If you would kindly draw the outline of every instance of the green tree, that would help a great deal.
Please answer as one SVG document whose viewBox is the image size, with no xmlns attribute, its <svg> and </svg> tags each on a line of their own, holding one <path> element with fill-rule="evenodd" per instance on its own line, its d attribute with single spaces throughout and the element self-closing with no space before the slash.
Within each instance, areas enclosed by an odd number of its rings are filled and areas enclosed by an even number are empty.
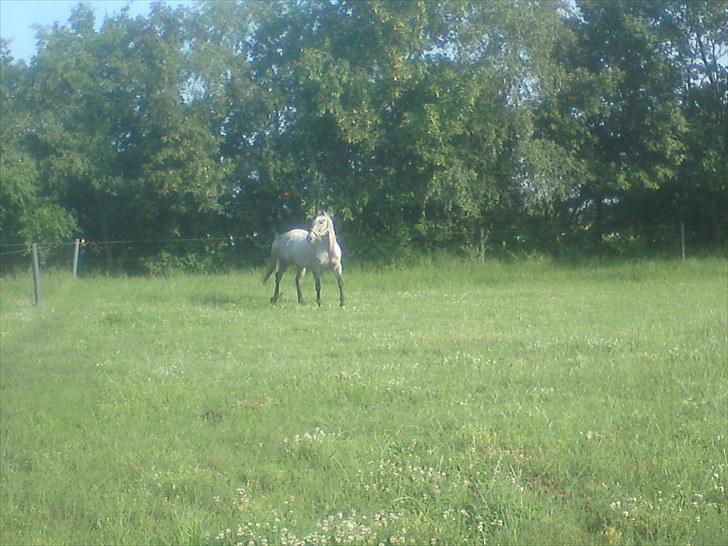
<svg viewBox="0 0 728 546">
<path fill-rule="evenodd" d="M 655 16 L 664 30 L 663 38 L 678 54 L 674 61 L 681 71 L 682 81 L 682 108 L 688 127 L 684 142 L 686 149 L 686 158 L 680 169 L 679 176 L 664 187 L 659 196 L 661 221 L 676 223 L 677 215 L 688 224 L 693 236 L 692 244 L 726 245 L 728 234 L 728 174 L 726 167 L 726 156 L 728 152 L 728 48 L 728 8 L 724 3 L 708 0 L 674 1 L 665 3 Z"/>
<path fill-rule="evenodd" d="M 24 63 L 14 63 L 5 40 L 0 46 L 0 112 L 3 120 L 0 126 L 0 241 L 4 243 L 29 245 L 33 242 L 54 242 L 70 237 L 76 228 L 75 220 L 69 212 L 60 205 L 60 193 L 40 175 L 37 162 L 29 150 L 34 124 L 34 107 L 27 101 L 28 69 Z"/>
<path fill-rule="evenodd" d="M 218 214 L 226 167 L 220 153 L 220 136 L 210 132 L 207 120 L 192 109 L 188 102 L 189 80 L 184 51 L 183 12 L 156 3 L 149 17 L 129 18 L 126 12 L 105 21 L 98 32 L 94 31 L 93 14 L 84 4 L 75 9 L 67 27 L 56 27 L 43 36 L 41 49 L 32 66 L 32 99 L 38 107 L 40 122 L 36 124 L 34 153 L 43 175 L 63 193 L 62 203 L 76 212 L 85 237 L 97 240 L 124 239 L 155 239 L 206 234 L 212 217 Z"/>
<path fill-rule="evenodd" d="M 209 131 L 220 138 L 220 151 L 228 165 L 225 175 L 224 190 L 220 198 L 222 212 L 216 225 L 218 231 L 230 233 L 254 249 L 267 252 L 274 231 L 281 226 L 288 215 L 301 215 L 300 200 L 293 184 L 295 178 L 286 174 L 274 144 L 280 135 L 283 112 L 287 110 L 284 90 L 275 86 L 256 59 L 259 54 L 255 34 L 277 15 L 274 6 L 262 3 L 209 2 L 202 5 L 198 13 L 189 18 L 186 28 L 190 43 L 189 67 L 189 96 L 191 110 L 208 122 Z"/>
<path fill-rule="evenodd" d="M 266 161 L 261 162 L 260 180 L 268 187 L 278 187 L 281 194 L 290 195 L 303 211 L 323 201 L 334 204 L 357 232 L 368 236 L 386 231 L 395 245 L 405 244 L 413 237 L 432 241 L 444 233 L 459 229 L 469 231 L 487 215 L 491 223 L 507 218 L 523 198 L 520 178 L 514 174 L 515 166 L 529 157 L 531 166 L 537 157 L 530 112 L 552 40 L 543 43 L 560 23 L 557 1 L 523 6 L 517 2 L 348 2 L 280 3 L 257 28 L 252 55 L 253 75 L 259 86 L 277 95 L 276 124 L 264 133 Z"/>
<path fill-rule="evenodd" d="M 581 180 L 572 196 L 569 207 L 581 225 L 589 228 L 598 242 L 607 231 L 622 227 L 640 230 L 645 227 L 640 217 L 626 217 L 632 197 L 656 192 L 676 179 L 686 156 L 685 137 L 687 126 L 680 102 L 680 71 L 671 58 L 670 46 L 661 38 L 657 20 L 648 12 L 652 3 L 614 0 L 608 2 L 581 0 L 576 3 L 578 10 L 570 19 L 574 37 L 563 45 L 559 57 L 565 69 L 573 74 L 563 80 L 563 86 L 545 105 L 540 125 L 542 133 L 572 151 Z"/>
</svg>

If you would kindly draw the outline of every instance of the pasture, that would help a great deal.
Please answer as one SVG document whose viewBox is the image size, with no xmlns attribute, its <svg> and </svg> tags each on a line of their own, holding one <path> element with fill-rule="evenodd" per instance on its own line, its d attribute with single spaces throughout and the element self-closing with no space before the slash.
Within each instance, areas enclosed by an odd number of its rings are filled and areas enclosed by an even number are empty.
<svg viewBox="0 0 728 546">
<path fill-rule="evenodd" d="M 271 285 L 260 285 L 261 270 L 212 276 L 177 275 L 166 278 L 73 278 L 61 273 L 45 275 L 45 306 L 33 308 L 30 276 L 1 278 L 0 451 L 0 544 L 54 544 L 417 544 L 720 544 L 728 526 L 728 347 L 728 277 L 725 259 L 691 261 L 569 265 L 545 261 L 345 270 L 348 307 L 339 310 L 334 276 L 323 275 L 322 308 L 315 306 L 312 278 L 303 285 L 308 305 L 297 305 L 292 274 L 284 279 L 282 302 L 269 304 Z"/>
</svg>

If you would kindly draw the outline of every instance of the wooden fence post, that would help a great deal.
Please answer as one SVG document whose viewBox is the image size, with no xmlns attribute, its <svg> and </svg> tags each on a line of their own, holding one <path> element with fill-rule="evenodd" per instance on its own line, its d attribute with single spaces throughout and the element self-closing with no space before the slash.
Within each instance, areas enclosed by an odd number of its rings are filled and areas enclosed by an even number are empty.
<svg viewBox="0 0 728 546">
<path fill-rule="evenodd" d="M 34 243 L 32 245 L 32 268 L 34 288 L 34 297 L 36 306 L 40 306 L 42 303 L 42 290 L 40 273 L 38 244 Z"/>
<path fill-rule="evenodd" d="M 479 260 L 481 264 L 485 262 L 485 253 L 487 242 L 489 237 L 490 231 L 486 232 L 484 227 L 480 228 Z"/>
<path fill-rule="evenodd" d="M 74 239 L 74 247 L 73 256 L 72 271 L 73 277 L 77 277 L 78 270 L 78 266 L 80 250 L 80 239 Z"/>
</svg>

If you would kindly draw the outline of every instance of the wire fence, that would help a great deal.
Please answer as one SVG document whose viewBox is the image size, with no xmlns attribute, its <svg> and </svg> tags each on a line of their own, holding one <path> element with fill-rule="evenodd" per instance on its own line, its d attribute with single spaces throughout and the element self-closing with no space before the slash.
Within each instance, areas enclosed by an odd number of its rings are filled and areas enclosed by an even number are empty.
<svg viewBox="0 0 728 546">
<path fill-rule="evenodd" d="M 66 270 L 76 275 L 93 274 L 132 274 L 161 275 L 171 271 L 210 272 L 263 265 L 271 240 L 258 236 L 239 237 L 221 236 L 214 237 L 99 241 L 78 239 L 66 242 L 40 243 L 38 247 L 40 269 Z M 457 253 L 468 259 L 484 262 L 490 259 L 536 251 L 561 255 L 580 255 L 594 238 L 589 232 L 548 233 L 518 229 L 482 227 L 444 230 L 412 235 L 407 243 L 412 253 L 443 249 Z M 681 223 L 673 225 L 654 226 L 638 232 L 605 232 L 599 238 L 599 253 L 616 256 L 634 257 L 648 255 L 658 255 L 684 259 L 689 256 L 695 232 Z M 339 236 L 346 258 L 355 261 L 375 260 L 379 254 L 391 253 L 387 239 L 374 240 L 343 231 Z M 31 268 L 32 249 L 24 244 L 0 244 L 0 274 L 18 273 Z"/>
<path fill-rule="evenodd" d="M 40 267 L 44 269 L 69 270 L 80 276 L 88 273 L 117 274 L 162 274 L 173 269 L 206 272 L 238 266 L 251 266 L 254 261 L 255 249 L 246 240 L 227 237 L 212 238 L 193 238 L 99 241 L 78 239 L 68 242 L 38 243 Z M 25 245 L 12 245 L 0 244 L 0 274 L 8 274 L 30 267 L 32 250 Z"/>
</svg>

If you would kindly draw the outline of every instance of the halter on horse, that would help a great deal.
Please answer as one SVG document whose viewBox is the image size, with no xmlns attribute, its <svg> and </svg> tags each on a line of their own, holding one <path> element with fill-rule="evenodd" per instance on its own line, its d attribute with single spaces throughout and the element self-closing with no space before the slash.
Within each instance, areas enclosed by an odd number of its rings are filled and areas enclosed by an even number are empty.
<svg viewBox="0 0 728 546">
<path fill-rule="evenodd" d="M 294 229 L 277 236 L 271 247 L 271 258 L 268 268 L 265 272 L 263 282 L 267 280 L 275 270 L 275 290 L 270 303 L 276 303 L 280 297 L 280 281 L 287 268 L 292 264 L 297 266 L 298 270 L 295 279 L 299 304 L 304 303 L 301 287 L 301 281 L 309 268 L 314 276 L 318 306 L 321 306 L 320 293 L 321 288 L 320 273 L 325 270 L 329 269 L 333 270 L 339 289 L 341 306 L 345 306 L 341 260 L 341 250 L 337 241 L 331 217 L 322 208 L 313 220 L 310 230 Z"/>
</svg>

